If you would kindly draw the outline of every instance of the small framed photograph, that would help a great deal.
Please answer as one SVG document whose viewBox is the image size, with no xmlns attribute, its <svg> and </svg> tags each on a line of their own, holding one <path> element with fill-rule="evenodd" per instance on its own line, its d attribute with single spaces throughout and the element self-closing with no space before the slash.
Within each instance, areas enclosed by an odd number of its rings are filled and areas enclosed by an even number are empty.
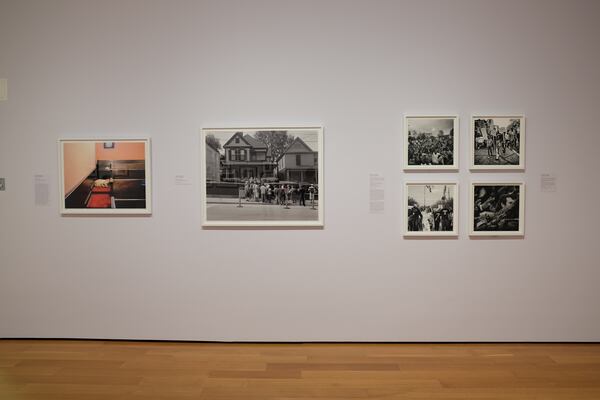
<svg viewBox="0 0 600 400">
<path fill-rule="evenodd" d="M 525 166 L 525 118 L 522 116 L 472 116 L 470 135 L 471 150 L 470 154 L 471 162 L 470 170 L 524 170 Z"/>
<path fill-rule="evenodd" d="M 323 135 L 321 127 L 264 127 L 260 128 L 206 128 L 201 130 L 201 156 L 202 226 L 207 227 L 270 227 L 323 227 L 324 188 L 323 183 Z"/>
<path fill-rule="evenodd" d="M 459 129 L 457 116 L 405 116 L 404 125 L 404 170 L 458 170 L 458 155 Z"/>
<path fill-rule="evenodd" d="M 405 184 L 404 209 L 404 236 L 458 236 L 458 183 L 454 182 L 439 182 L 435 183 L 427 182 L 408 182 Z"/>
<path fill-rule="evenodd" d="M 470 236 L 524 236 L 525 185 L 521 182 L 487 182 L 485 183 L 472 183 L 470 197 Z"/>
<path fill-rule="evenodd" d="M 151 214 L 151 196 L 150 139 L 63 139 L 59 140 L 60 208 L 61 214 L 98 214 L 103 215 L 126 214 Z"/>
</svg>

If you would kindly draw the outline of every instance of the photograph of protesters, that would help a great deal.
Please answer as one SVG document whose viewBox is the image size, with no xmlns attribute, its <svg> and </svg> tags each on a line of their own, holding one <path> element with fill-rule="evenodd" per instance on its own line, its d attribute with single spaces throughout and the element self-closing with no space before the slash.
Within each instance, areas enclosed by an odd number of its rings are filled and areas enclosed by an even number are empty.
<svg viewBox="0 0 600 400">
<path fill-rule="evenodd" d="M 472 119 L 471 130 L 471 169 L 480 169 L 484 170 L 493 169 L 515 169 L 519 170 L 524 169 L 524 117 L 517 116 L 511 117 L 499 117 L 479 116 Z"/>
<path fill-rule="evenodd" d="M 457 203 L 458 183 L 416 183 L 412 182 L 405 185 L 405 236 L 411 236 L 415 235 L 424 236 L 454 236 L 458 234 Z"/>
<path fill-rule="evenodd" d="M 523 235 L 523 211 L 524 185 L 521 183 L 475 183 L 472 185 L 471 198 L 471 209 L 472 213 L 471 226 L 471 234 L 498 235 L 498 234 L 511 235 Z"/>
<path fill-rule="evenodd" d="M 423 116 L 407 116 L 405 119 L 405 133 L 404 170 L 410 170 L 425 169 L 430 170 L 445 169 L 458 170 L 458 137 L 454 134 L 459 132 L 458 127 L 458 117 L 454 116 L 439 117 Z"/>
</svg>

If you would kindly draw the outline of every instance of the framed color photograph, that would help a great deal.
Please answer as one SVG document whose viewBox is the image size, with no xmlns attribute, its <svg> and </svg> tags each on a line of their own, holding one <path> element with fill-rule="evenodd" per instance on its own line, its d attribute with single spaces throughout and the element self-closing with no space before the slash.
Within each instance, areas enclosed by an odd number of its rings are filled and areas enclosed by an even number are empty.
<svg viewBox="0 0 600 400">
<path fill-rule="evenodd" d="M 473 116 L 471 122 L 470 137 L 471 149 L 470 153 L 471 163 L 470 170 L 524 170 L 525 166 L 525 118 L 522 116 Z"/>
<path fill-rule="evenodd" d="M 62 214 L 151 214 L 151 190 L 150 139 L 61 139 L 59 142 L 60 210 Z"/>
<path fill-rule="evenodd" d="M 524 236 L 524 221 L 525 187 L 523 182 L 496 182 L 488 183 L 472 183 L 470 197 L 470 236 Z"/>
<path fill-rule="evenodd" d="M 458 236 L 458 183 L 454 182 L 440 182 L 436 183 L 424 182 L 408 182 L 405 184 L 404 209 L 404 236 Z"/>
<path fill-rule="evenodd" d="M 405 116 L 404 127 L 404 170 L 458 170 L 458 145 L 459 137 L 458 116 Z"/>
<path fill-rule="evenodd" d="M 207 128 L 201 130 L 201 185 L 203 209 L 202 226 L 323 226 L 323 135 L 321 127 L 267 127 L 263 128 Z"/>
</svg>

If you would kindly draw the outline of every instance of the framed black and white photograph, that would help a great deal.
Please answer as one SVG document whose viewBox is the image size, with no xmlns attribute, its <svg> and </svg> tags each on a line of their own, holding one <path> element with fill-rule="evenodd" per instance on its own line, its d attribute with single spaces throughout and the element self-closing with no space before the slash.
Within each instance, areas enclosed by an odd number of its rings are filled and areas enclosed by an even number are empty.
<svg viewBox="0 0 600 400">
<path fill-rule="evenodd" d="M 427 182 L 408 182 L 405 184 L 404 209 L 404 236 L 458 236 L 458 183 L 454 182 L 439 182 L 435 183 Z"/>
<path fill-rule="evenodd" d="M 496 183 L 472 183 L 470 197 L 470 236 L 524 236 L 524 220 L 525 188 L 524 183 L 520 182 Z"/>
<path fill-rule="evenodd" d="M 96 139 L 59 139 L 60 210 L 62 214 L 151 214 L 151 192 L 150 139 Z"/>
<path fill-rule="evenodd" d="M 470 135 L 471 151 L 471 170 L 523 170 L 525 167 L 525 118 L 522 116 L 472 116 Z"/>
<path fill-rule="evenodd" d="M 459 129 L 457 116 L 405 116 L 404 123 L 404 170 L 458 170 Z"/>
<path fill-rule="evenodd" d="M 323 226 L 323 135 L 321 127 L 266 127 L 262 128 L 206 128 L 201 130 L 201 185 L 203 208 L 202 224 L 207 227 L 214 226 Z"/>
</svg>

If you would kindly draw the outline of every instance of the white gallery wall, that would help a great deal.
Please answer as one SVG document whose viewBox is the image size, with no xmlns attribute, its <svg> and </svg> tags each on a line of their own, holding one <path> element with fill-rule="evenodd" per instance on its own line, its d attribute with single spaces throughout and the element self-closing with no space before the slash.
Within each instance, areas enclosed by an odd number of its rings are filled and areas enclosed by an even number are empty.
<svg viewBox="0 0 600 400">
<path fill-rule="evenodd" d="M 8 100 L 0 102 L 0 177 L 6 178 L 6 191 L 0 191 L 0 337 L 178 339 L 203 340 L 484 341 L 600 341 L 599 183 L 600 141 L 600 1 L 475 1 L 306 1 L 0 0 L 0 78 L 8 78 Z M 199 128 L 261 125 L 324 126 L 325 229 L 201 229 Z M 149 217 L 60 217 L 57 138 L 150 137 L 152 141 L 153 215 Z M 526 116 L 526 170 L 522 173 L 469 173 L 468 134 L 470 115 L 520 113 Z M 469 239 L 467 226 L 469 185 L 472 180 L 523 180 L 526 184 L 525 238 L 519 239 Z M 403 173 L 402 115 L 426 113 L 460 116 L 460 171 L 455 173 Z M 411 180 L 457 180 L 460 184 L 459 239 L 403 239 L 402 232 L 403 182 Z M 369 173 L 385 176 L 385 213 L 369 213 Z M 556 192 L 541 191 L 541 174 L 556 176 Z M 189 185 L 176 184 L 176 174 L 191 180 Z"/>
</svg>

